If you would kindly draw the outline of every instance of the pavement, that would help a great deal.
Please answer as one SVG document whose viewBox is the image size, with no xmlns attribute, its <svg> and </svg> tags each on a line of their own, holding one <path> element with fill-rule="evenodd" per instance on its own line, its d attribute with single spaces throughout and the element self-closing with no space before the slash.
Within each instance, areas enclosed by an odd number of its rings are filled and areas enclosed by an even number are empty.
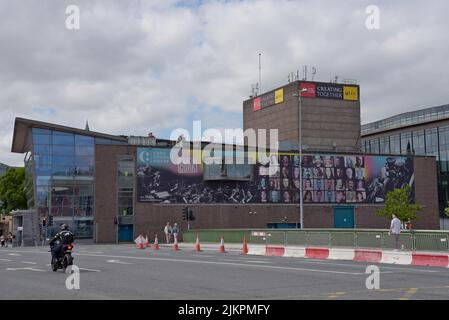
<svg viewBox="0 0 449 320">
<path fill-rule="evenodd" d="M 319 299 L 325 300 L 428 299 L 449 299 L 449 269 L 348 261 L 316 260 L 300 258 L 242 255 L 240 245 L 226 245 L 226 253 L 219 253 L 216 245 L 202 245 L 203 252 L 195 252 L 192 245 L 180 244 L 180 251 L 173 251 L 171 246 L 161 244 L 161 249 L 157 251 L 152 248 L 140 249 L 130 244 L 98 245 L 76 244 L 73 253 L 75 265 L 80 269 L 80 288 L 71 290 L 66 289 L 67 277 L 72 276 L 61 271 L 52 272 L 49 265 L 50 255 L 47 247 L 0 248 L 0 282 L 3 288 L 0 292 L 0 299 L 120 299 L 181 300 L 248 300 L 300 300 Z M 372 275 L 366 273 L 367 266 L 378 266 L 379 274 L 379 289 L 371 290 L 366 288 L 367 278 Z"/>
</svg>

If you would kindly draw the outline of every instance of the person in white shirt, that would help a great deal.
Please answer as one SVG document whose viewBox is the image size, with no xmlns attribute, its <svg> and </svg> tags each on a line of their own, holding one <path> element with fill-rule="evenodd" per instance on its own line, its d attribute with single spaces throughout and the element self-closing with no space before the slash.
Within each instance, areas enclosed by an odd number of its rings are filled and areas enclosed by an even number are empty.
<svg viewBox="0 0 449 320">
<path fill-rule="evenodd" d="M 169 222 L 167 222 L 166 227 L 165 225 L 164 232 L 166 237 L 166 241 L 168 245 L 170 243 L 171 233 L 172 229 Z"/>
<path fill-rule="evenodd" d="M 392 217 L 389 234 L 392 235 L 393 235 L 395 243 L 395 251 L 397 251 L 399 247 L 399 238 L 401 231 L 401 222 L 393 213 Z"/>
</svg>

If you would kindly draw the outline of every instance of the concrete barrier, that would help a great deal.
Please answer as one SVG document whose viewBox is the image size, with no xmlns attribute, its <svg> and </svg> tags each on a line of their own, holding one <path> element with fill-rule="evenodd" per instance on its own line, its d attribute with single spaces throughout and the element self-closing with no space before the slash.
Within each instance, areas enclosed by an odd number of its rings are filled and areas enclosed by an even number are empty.
<svg viewBox="0 0 449 320">
<path fill-rule="evenodd" d="M 412 255 L 412 263 L 410 264 L 417 266 L 423 266 L 444 267 L 448 267 L 449 263 L 449 258 L 447 254 L 430 254 L 418 253 L 414 252 Z"/>
<path fill-rule="evenodd" d="M 266 251 L 266 249 L 265 245 L 261 246 L 253 245 L 248 245 L 248 255 L 265 255 Z"/>
<path fill-rule="evenodd" d="M 367 262 L 380 262 L 382 258 L 382 251 L 378 250 L 377 250 L 356 249 L 355 250 L 355 254 L 354 261 Z"/>
<path fill-rule="evenodd" d="M 280 257 L 284 256 L 285 250 L 285 248 L 284 247 L 276 246 L 266 246 L 266 248 L 265 255 L 268 256 L 280 256 Z"/>
<path fill-rule="evenodd" d="M 355 254 L 355 250 L 353 249 L 336 248 L 333 248 L 329 249 L 329 254 L 328 259 L 333 260 L 354 260 Z"/>
<path fill-rule="evenodd" d="M 381 263 L 390 264 L 410 265 L 412 262 L 412 253 L 410 252 L 405 252 L 387 251 L 383 251 L 382 254 Z"/>
<path fill-rule="evenodd" d="M 329 255 L 329 250 L 330 249 L 326 248 L 307 247 L 306 248 L 305 256 L 306 258 L 317 259 L 328 259 Z"/>
<path fill-rule="evenodd" d="M 305 247 L 295 247 L 287 246 L 286 248 L 285 246 L 284 257 L 288 257 L 303 258 L 305 257 L 305 251 L 306 251 Z"/>
</svg>

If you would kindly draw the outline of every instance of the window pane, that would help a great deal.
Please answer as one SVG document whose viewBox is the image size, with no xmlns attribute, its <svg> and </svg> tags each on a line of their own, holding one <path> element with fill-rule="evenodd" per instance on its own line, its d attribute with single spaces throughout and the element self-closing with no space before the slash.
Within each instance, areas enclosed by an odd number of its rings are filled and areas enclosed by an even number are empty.
<svg viewBox="0 0 449 320">
<path fill-rule="evenodd" d="M 393 135 L 391 136 L 390 137 L 390 152 L 393 154 L 400 154 L 400 140 L 399 135 Z"/>
<path fill-rule="evenodd" d="M 93 137 L 78 135 L 76 135 L 75 138 L 75 143 L 76 145 L 93 146 L 94 144 L 94 139 Z"/>
<path fill-rule="evenodd" d="M 72 135 L 58 135 L 54 134 L 53 137 L 53 144 L 62 145 L 68 145 L 69 146 L 74 145 L 74 136 Z"/>
<path fill-rule="evenodd" d="M 51 135 L 33 135 L 33 144 L 44 144 L 50 145 L 51 143 Z"/>
</svg>

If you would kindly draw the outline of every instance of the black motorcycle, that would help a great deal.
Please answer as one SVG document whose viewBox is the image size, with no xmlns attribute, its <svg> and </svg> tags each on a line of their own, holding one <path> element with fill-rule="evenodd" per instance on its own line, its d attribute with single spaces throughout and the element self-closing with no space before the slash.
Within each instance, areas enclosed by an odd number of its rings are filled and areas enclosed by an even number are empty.
<svg viewBox="0 0 449 320">
<path fill-rule="evenodd" d="M 69 244 L 71 245 L 63 245 L 62 252 L 59 258 L 55 261 L 54 262 L 52 258 L 51 267 L 54 272 L 55 272 L 59 269 L 63 269 L 64 273 L 68 267 L 72 265 L 73 265 L 73 260 L 74 260 L 72 256 L 73 245 Z"/>
</svg>

